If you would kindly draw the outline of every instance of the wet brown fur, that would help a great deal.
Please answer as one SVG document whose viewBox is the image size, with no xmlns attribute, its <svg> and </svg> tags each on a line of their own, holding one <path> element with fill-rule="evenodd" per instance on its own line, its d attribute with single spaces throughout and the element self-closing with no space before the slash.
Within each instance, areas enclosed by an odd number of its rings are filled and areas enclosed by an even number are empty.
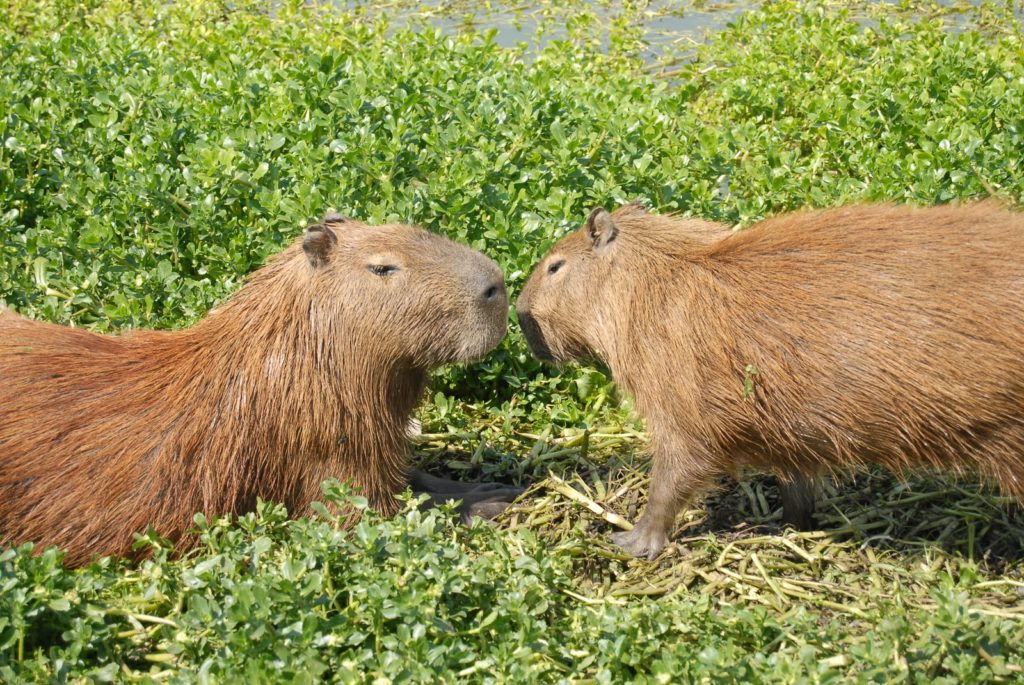
<svg viewBox="0 0 1024 685">
<path fill-rule="evenodd" d="M 749 464 L 804 483 L 820 471 L 877 462 L 897 472 L 916 466 L 982 473 L 1014 497 L 1024 500 L 1024 215 L 988 202 L 923 209 L 887 206 L 858 206 L 781 215 L 740 231 L 694 219 L 651 215 L 633 205 L 609 214 L 597 209 L 586 226 L 561 240 L 536 268 L 517 304 L 527 337 L 539 355 L 560 362 L 593 356 L 604 361 L 647 420 L 654 457 L 650 503 L 637 528 L 616 538 L 629 552 L 653 556 L 665 545 L 676 512 L 692 495 L 712 486 L 718 475 Z M 791 506 L 806 506 L 806 500 L 790 492 Z M 553 275 L 547 271 L 559 260 L 566 262 Z"/>
<path fill-rule="evenodd" d="M 432 366 L 478 358 L 498 343 L 505 330 L 507 303 L 498 265 L 478 252 L 417 228 L 397 225 L 374 227 L 332 216 L 328 224 L 319 224 L 257 271 L 240 291 L 194 326 L 178 332 L 141 331 L 111 337 L 0 312 L 0 542 L 10 545 L 30 540 L 67 548 L 66 564 L 82 564 L 95 554 L 129 554 L 133 534 L 152 525 L 162 535 L 176 540 L 189 528 L 195 511 L 209 515 L 253 510 L 257 497 L 285 503 L 291 512 L 304 513 L 326 477 L 348 480 L 383 514 L 397 510 L 394 496 L 408 485 L 406 427 Z M 383 277 L 369 270 L 369 266 L 401 266 Z M 480 305 L 477 293 L 487 290 L 496 303 Z"/>
</svg>

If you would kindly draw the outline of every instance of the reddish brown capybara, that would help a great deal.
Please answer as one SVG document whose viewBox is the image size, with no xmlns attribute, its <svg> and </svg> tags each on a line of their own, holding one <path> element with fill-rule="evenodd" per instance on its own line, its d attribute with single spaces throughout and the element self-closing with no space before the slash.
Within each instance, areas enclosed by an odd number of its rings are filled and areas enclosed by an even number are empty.
<svg viewBox="0 0 1024 685">
<path fill-rule="evenodd" d="M 180 540 L 198 511 L 210 515 L 252 511 L 258 497 L 285 503 L 293 514 L 304 513 L 326 478 L 346 479 L 382 514 L 397 511 L 396 495 L 407 487 L 430 490 L 431 500 L 464 499 L 464 506 L 493 511 L 495 502 L 509 501 L 521 490 L 492 484 L 461 484 L 410 471 L 406 429 L 433 366 L 478 359 L 498 344 L 507 329 L 508 303 L 501 271 L 491 259 L 467 247 L 421 229 L 402 225 L 372 226 L 331 214 L 254 274 L 237 293 L 191 328 L 176 332 L 142 331 L 110 336 L 34 321 L 8 312 L 0 316 L 0 542 L 7 545 L 30 541 L 66 548 L 65 564 L 78 565 L 99 554 L 129 554 L 135 533 L 152 525 L 161 535 Z"/>
<path fill-rule="evenodd" d="M 793 484 L 784 498 L 784 510 L 810 504 L 806 486 L 819 472 L 876 462 L 897 472 L 916 466 L 979 472 L 1019 499 L 1024 488 L 1024 216 L 991 202 L 924 209 L 887 206 L 859 206 L 784 214 L 739 231 L 697 219 L 652 215 L 634 204 L 610 213 L 595 208 L 582 228 L 560 240 L 534 270 L 516 305 L 528 344 L 539 358 L 561 363 L 588 357 L 604 361 L 647 421 L 653 449 L 652 480 L 646 512 L 632 531 L 614 534 L 615 542 L 632 554 L 653 558 L 667 544 L 677 512 L 690 497 L 710 487 L 718 476 L 745 464 L 773 471 Z M 786 511 L 787 520 L 801 520 L 807 512 Z"/>
</svg>

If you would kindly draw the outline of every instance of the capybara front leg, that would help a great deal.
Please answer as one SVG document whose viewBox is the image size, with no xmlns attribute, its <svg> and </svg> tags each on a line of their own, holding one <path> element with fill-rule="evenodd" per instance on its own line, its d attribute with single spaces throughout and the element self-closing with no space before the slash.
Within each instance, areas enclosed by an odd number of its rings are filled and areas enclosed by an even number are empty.
<svg viewBox="0 0 1024 685">
<path fill-rule="evenodd" d="M 409 483 L 414 492 L 420 492 L 454 494 L 461 494 L 469 492 L 482 485 L 481 483 L 456 481 L 435 476 L 416 469 L 411 469 L 409 473 Z M 487 484 L 500 488 L 501 484 Z"/>
<path fill-rule="evenodd" d="M 674 524 L 676 514 L 693 493 L 709 481 L 706 474 L 680 468 L 662 455 L 656 455 L 654 461 L 648 503 L 644 514 L 632 530 L 613 534 L 612 539 L 617 545 L 632 555 L 654 560 L 667 544 Z"/>
<path fill-rule="evenodd" d="M 805 531 L 814 529 L 815 501 L 818 483 L 816 476 L 802 473 L 794 473 L 789 480 L 780 480 L 780 490 L 782 502 L 782 522 L 784 526 L 789 526 L 797 530 Z"/>
</svg>

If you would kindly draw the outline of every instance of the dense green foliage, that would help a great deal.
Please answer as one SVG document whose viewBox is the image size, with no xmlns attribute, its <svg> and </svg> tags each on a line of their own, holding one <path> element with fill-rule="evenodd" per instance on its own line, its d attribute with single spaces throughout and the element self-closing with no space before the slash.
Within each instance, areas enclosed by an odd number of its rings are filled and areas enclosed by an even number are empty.
<svg viewBox="0 0 1024 685">
<path fill-rule="evenodd" d="M 330 207 L 369 221 L 413 221 L 483 249 L 502 263 L 514 291 L 551 241 L 580 222 L 589 207 L 645 198 L 659 211 L 679 211 L 740 225 L 787 208 L 871 199 L 932 203 L 992 194 L 1017 204 L 1024 193 L 1024 54 L 1019 25 L 1008 12 L 987 5 L 974 25 L 953 33 L 939 22 L 882 15 L 864 23 L 821 5 L 780 2 L 743 16 L 670 73 L 656 73 L 640 59 L 643 37 L 626 21 L 605 28 L 581 8 L 560 39 L 540 50 L 500 48 L 487 34 L 449 35 L 299 3 L 11 0 L 0 15 L 0 300 L 28 315 L 100 329 L 187 326 L 238 287 L 243 277 Z M 1021 565 L 994 570 L 973 560 L 974 518 L 968 546 L 945 557 L 885 557 L 891 568 L 922 570 L 892 577 L 876 602 L 846 610 L 815 599 L 768 605 L 747 592 L 724 599 L 689 582 L 664 600 L 605 597 L 629 564 L 595 540 L 601 530 L 574 527 L 558 545 L 526 526 L 461 528 L 435 512 L 361 523 L 352 535 L 341 533 L 326 519 L 287 522 L 282 510 L 267 504 L 258 515 L 204 525 L 204 546 L 194 557 L 174 562 L 155 538 L 156 558 L 136 569 L 109 559 L 79 573 L 62 571 L 56 551 L 31 558 L 28 549 L 0 553 L 0 680 L 156 678 L 185 682 L 350 680 L 527 682 L 565 679 L 741 682 L 866 680 L 973 682 L 1019 676 L 1024 632 L 1019 613 L 977 610 L 977 596 L 996 587 L 1019 595 Z M 609 398 L 608 381 L 599 370 L 546 371 L 530 360 L 515 329 L 481 366 L 443 370 L 423 417 L 429 430 L 483 431 L 506 450 L 484 470 L 482 446 L 468 461 L 441 456 L 441 465 L 526 478 L 585 465 L 600 486 L 616 457 L 579 447 L 577 427 L 612 422 L 606 434 L 633 425 Z M 712 568 L 674 551 L 672 577 L 707 578 Z M 516 459 L 517 430 L 542 434 L 530 456 Z M 549 449 L 544 436 L 564 431 L 576 449 Z M 727 556 L 709 533 L 715 574 Z M 766 580 L 778 598 L 802 596 Z M 842 552 L 863 559 L 856 543 Z M 746 562 L 729 573 L 747 578 Z"/>
<path fill-rule="evenodd" d="M 547 682 L 588 674 L 598 683 L 620 683 L 639 677 L 655 684 L 704 679 L 714 682 L 833 680 L 852 668 L 868 680 L 887 680 L 887 674 L 921 670 L 910 681 L 972 683 L 1008 674 L 1004 652 L 1019 654 L 1020 625 L 968 613 L 967 594 L 946 574 L 929 591 L 935 606 L 927 611 L 883 604 L 872 616 L 878 622 L 850 648 L 845 621 L 820 624 L 818 615 L 799 607 L 781 616 L 762 607 L 723 606 L 700 594 L 675 596 L 672 601 L 586 602 L 571 591 L 569 556 L 545 549 L 531 533 L 503 534 L 483 525 L 455 527 L 439 512 L 411 512 L 386 522 L 362 521 L 351 534 L 339 533 L 329 520 L 288 521 L 282 508 L 267 506 L 235 523 L 204 524 L 201 556 L 172 564 L 156 540 L 157 558 L 134 571 L 107 561 L 76 575 L 63 571 L 53 551 L 36 558 L 9 551 L 0 557 L 0 677 L 45 680 L 81 675 L 103 681 L 151 669 L 176 682 L 357 682 Z"/>
</svg>

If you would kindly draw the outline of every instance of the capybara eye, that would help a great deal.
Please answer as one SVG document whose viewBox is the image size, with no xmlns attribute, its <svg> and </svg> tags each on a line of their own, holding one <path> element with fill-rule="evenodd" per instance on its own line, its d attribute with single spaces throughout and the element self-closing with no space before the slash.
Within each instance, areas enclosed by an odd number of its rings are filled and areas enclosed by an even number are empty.
<svg viewBox="0 0 1024 685">
<path fill-rule="evenodd" d="M 367 267 L 370 272 L 378 276 L 382 276 L 382 277 L 390 275 L 399 270 L 398 267 L 393 265 L 380 265 L 374 264 Z"/>
<path fill-rule="evenodd" d="M 551 275 L 557 273 L 565 263 L 565 259 L 559 260 L 551 264 L 548 268 L 548 274 Z"/>
</svg>

